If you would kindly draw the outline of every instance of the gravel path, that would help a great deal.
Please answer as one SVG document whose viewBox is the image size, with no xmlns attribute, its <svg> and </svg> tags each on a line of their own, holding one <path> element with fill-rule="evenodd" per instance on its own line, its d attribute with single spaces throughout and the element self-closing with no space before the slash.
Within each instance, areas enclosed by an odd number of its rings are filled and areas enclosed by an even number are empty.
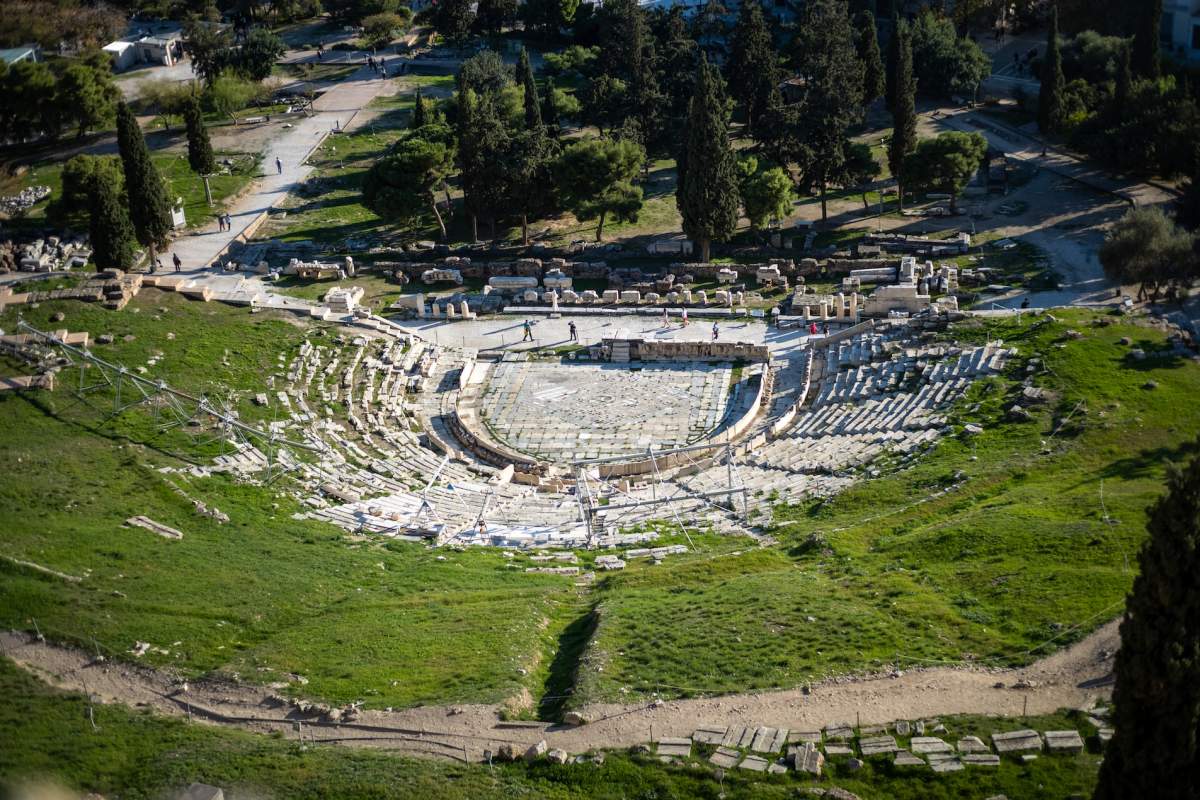
<svg viewBox="0 0 1200 800">
<path fill-rule="evenodd" d="M 699 725 L 762 725 L 811 730 L 833 722 L 870 724 L 964 713 L 1008 716 L 1048 713 L 1061 708 L 1088 707 L 1109 696 L 1112 658 L 1119 641 L 1116 620 L 1074 645 L 1019 670 L 937 668 L 907 672 L 901 676 L 848 679 L 814 686 L 808 695 L 800 689 L 633 705 L 603 704 L 581 710 L 589 724 L 573 727 L 540 723 L 507 723 L 499 720 L 499 705 L 426 706 L 398 711 L 363 711 L 352 722 L 332 723 L 290 705 L 282 705 L 267 687 L 205 681 L 181 685 L 163 672 L 122 663 L 97 663 L 83 651 L 37 641 L 24 633 L 0 633 L 0 653 L 56 687 L 89 692 L 100 702 L 149 708 L 172 717 L 191 715 L 194 720 L 260 732 L 281 731 L 288 737 L 476 761 L 506 742 L 523 747 L 542 739 L 571 753 L 629 746 L 665 736 L 689 736 Z"/>
</svg>

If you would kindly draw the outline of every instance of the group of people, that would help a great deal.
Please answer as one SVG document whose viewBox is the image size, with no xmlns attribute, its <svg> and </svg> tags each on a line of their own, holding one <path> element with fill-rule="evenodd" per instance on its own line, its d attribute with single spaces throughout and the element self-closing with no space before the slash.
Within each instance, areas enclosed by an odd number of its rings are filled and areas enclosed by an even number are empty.
<svg viewBox="0 0 1200 800">
<path fill-rule="evenodd" d="M 174 271 L 177 273 L 181 271 L 182 262 L 178 254 L 176 253 L 171 255 L 174 267 Z M 156 256 L 151 271 L 152 274 L 164 268 L 160 258 Z"/>
<path fill-rule="evenodd" d="M 216 215 L 217 221 L 218 221 L 219 231 L 226 231 L 231 230 L 231 214 L 224 212 Z"/>
<path fill-rule="evenodd" d="M 384 58 L 377 59 L 373 56 L 368 56 L 368 66 L 382 77 L 384 78 L 388 77 L 388 69 L 387 60 Z M 401 75 L 403 71 L 403 65 L 402 63 Z"/>
</svg>

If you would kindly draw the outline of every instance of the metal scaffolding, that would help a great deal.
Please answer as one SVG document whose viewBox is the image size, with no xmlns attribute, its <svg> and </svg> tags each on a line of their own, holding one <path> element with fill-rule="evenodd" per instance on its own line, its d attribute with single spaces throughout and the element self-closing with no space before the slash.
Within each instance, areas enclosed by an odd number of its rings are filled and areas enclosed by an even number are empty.
<svg viewBox="0 0 1200 800">
<path fill-rule="evenodd" d="M 39 330 L 21 320 L 17 328 L 43 344 L 60 350 L 68 369 L 78 369 L 78 379 L 73 392 L 86 404 L 95 408 L 87 396 L 108 390 L 112 393 L 113 405 L 105 420 L 110 420 L 127 410 L 142 405 L 150 405 L 160 434 L 179 427 L 188 432 L 202 447 L 218 440 L 236 442 L 259 449 L 266 459 L 267 480 L 271 482 L 279 473 L 281 455 L 288 447 L 320 453 L 324 448 L 312 443 L 298 441 L 282 436 L 274 430 L 261 428 L 242 422 L 232 410 L 218 407 L 206 396 L 198 396 L 176 389 L 163 380 L 143 376 L 121 364 L 113 363 L 97 356 L 88 349 L 69 344 L 56 335 Z M 207 441 L 199 442 L 197 435 L 190 433 L 203 419 L 215 424 L 218 433 Z"/>
</svg>

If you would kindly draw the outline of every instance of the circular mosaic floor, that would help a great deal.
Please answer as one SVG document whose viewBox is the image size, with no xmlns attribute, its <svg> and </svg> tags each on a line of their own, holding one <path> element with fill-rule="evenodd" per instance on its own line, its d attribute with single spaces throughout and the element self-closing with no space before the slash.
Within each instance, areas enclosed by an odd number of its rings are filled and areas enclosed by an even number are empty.
<svg viewBox="0 0 1200 800">
<path fill-rule="evenodd" d="M 649 448 L 657 450 L 683 446 L 701 439 L 721 422 L 728 402 L 732 368 L 729 364 L 667 363 L 644 364 L 631 368 L 626 365 L 519 361 L 498 363 L 493 369 L 480 407 L 493 433 L 511 447 L 537 457 L 561 463 L 584 459 L 642 454 Z"/>
</svg>

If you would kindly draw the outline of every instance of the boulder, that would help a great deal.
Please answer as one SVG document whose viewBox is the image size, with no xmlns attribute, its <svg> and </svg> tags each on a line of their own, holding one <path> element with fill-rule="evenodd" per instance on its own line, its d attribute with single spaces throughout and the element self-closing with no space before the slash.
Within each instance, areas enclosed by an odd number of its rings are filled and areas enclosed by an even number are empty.
<svg viewBox="0 0 1200 800">
<path fill-rule="evenodd" d="M 587 720 L 581 712 L 577 711 L 569 711 L 564 715 L 563 720 L 564 724 L 575 726 L 579 726 L 587 724 Z"/>
<path fill-rule="evenodd" d="M 568 752 L 558 748 L 549 750 L 546 756 L 549 761 L 556 764 L 566 764 L 569 758 Z"/>
<path fill-rule="evenodd" d="M 548 750 L 548 746 L 545 740 L 541 740 L 529 747 L 524 754 L 524 759 L 528 762 L 532 762 L 545 755 Z"/>
</svg>

